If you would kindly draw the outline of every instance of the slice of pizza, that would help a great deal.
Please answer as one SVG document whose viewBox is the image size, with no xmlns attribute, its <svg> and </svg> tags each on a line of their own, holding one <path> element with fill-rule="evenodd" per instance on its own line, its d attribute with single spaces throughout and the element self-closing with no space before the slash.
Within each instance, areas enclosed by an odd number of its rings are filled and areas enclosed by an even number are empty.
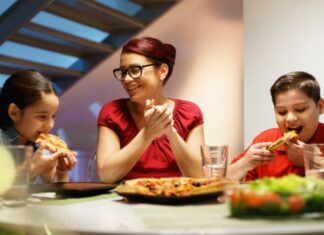
<svg viewBox="0 0 324 235">
<path fill-rule="evenodd" d="M 290 131 L 286 133 L 285 132 L 283 136 L 279 138 L 275 141 L 267 148 L 269 151 L 273 151 L 277 149 L 281 146 L 289 141 L 297 141 L 297 140 L 299 137 L 295 130 L 291 131 Z"/>
<path fill-rule="evenodd" d="M 223 191 L 226 186 L 235 185 L 239 184 L 238 180 L 223 178 L 196 178 L 194 183 L 193 185 L 195 186 L 192 190 L 191 194 L 193 195 L 211 193 L 216 192 Z"/>
<path fill-rule="evenodd" d="M 51 152 L 54 153 L 60 150 L 61 150 L 66 153 L 70 151 L 71 151 L 67 146 L 67 144 L 59 137 L 55 135 L 51 134 L 49 134 L 41 133 L 35 142 L 39 145 L 42 141 L 46 141 L 45 149 L 46 149 Z"/>
</svg>

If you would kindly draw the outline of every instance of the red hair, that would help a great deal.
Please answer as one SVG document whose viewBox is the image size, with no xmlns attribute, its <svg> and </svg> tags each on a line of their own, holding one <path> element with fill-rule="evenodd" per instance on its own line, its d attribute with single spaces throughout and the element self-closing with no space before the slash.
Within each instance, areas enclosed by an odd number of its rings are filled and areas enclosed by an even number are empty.
<svg viewBox="0 0 324 235">
<path fill-rule="evenodd" d="M 165 84 L 171 75 L 173 71 L 173 67 L 175 63 L 176 51 L 175 47 L 173 45 L 164 43 L 157 39 L 149 37 L 145 37 L 141 38 L 135 38 L 131 40 L 125 45 L 124 46 L 122 50 L 122 53 L 136 53 L 144 56 L 150 59 L 159 63 L 164 63 L 168 65 L 169 70 L 167 75 L 164 81 L 164 85 Z"/>
</svg>

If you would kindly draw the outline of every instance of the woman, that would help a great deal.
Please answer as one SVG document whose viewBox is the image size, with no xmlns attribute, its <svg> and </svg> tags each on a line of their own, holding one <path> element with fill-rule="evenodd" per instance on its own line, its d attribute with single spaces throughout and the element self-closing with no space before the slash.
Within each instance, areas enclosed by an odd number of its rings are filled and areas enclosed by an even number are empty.
<svg viewBox="0 0 324 235">
<path fill-rule="evenodd" d="M 55 115 L 59 105 L 59 98 L 51 82 L 36 71 L 28 71 L 16 72 L 8 78 L 4 84 L 0 94 L 0 127 L 4 135 L 11 145 L 34 145 L 36 140 L 40 133 L 47 133 L 53 128 Z M 35 153 L 31 163 L 31 178 L 41 176 L 45 182 L 62 181 L 68 181 L 68 172 L 76 165 L 76 152 L 70 152 L 66 154 L 60 151 L 50 155 L 45 155 L 43 152 L 45 143 L 42 143 Z"/>
<path fill-rule="evenodd" d="M 98 172 L 101 180 L 112 183 L 125 179 L 145 177 L 174 177 L 179 176 L 198 177 L 202 175 L 200 151 L 200 145 L 204 143 L 203 126 L 203 116 L 198 106 L 191 102 L 165 97 L 163 93 L 163 87 L 171 76 L 175 60 L 176 50 L 172 45 L 163 43 L 157 39 L 146 37 L 131 40 L 123 47 L 120 59 L 120 67 L 113 70 L 115 78 L 120 81 L 129 96 L 129 99 L 120 99 L 112 101 L 104 105 L 100 112 L 98 119 L 97 162 Z"/>
</svg>

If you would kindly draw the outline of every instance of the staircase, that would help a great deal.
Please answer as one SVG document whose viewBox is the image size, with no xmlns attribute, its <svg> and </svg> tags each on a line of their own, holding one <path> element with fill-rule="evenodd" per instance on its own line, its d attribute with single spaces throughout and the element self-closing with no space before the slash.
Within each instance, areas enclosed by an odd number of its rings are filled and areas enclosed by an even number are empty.
<svg viewBox="0 0 324 235">
<path fill-rule="evenodd" d="M 55 0 L 5 0 L 12 3 L 0 16 L 0 74 L 7 76 L 19 70 L 28 69 L 35 69 L 52 80 L 58 91 L 62 93 L 79 79 L 131 38 L 180 0 Z"/>
</svg>

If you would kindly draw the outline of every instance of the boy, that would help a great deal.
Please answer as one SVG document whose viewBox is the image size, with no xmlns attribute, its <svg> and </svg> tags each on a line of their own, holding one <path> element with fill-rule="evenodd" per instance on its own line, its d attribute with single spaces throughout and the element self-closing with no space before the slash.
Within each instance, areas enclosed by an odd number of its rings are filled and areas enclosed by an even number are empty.
<svg viewBox="0 0 324 235">
<path fill-rule="evenodd" d="M 314 77 L 309 73 L 296 71 L 286 74 L 278 78 L 272 86 L 271 91 L 272 101 L 274 105 L 275 116 L 278 127 L 267 130 L 258 135 L 247 149 L 233 160 L 227 171 L 227 177 L 247 181 L 265 177 L 280 177 L 284 175 L 293 174 L 304 176 L 303 146 L 307 143 L 324 143 L 324 124 L 319 122 L 319 117 L 324 111 L 324 100 L 320 94 L 320 86 Z M 294 130 L 299 134 L 299 138 L 296 143 L 289 141 L 283 147 L 271 152 L 267 148 L 274 141 L 283 136 L 283 134 L 290 130 Z"/>
</svg>

